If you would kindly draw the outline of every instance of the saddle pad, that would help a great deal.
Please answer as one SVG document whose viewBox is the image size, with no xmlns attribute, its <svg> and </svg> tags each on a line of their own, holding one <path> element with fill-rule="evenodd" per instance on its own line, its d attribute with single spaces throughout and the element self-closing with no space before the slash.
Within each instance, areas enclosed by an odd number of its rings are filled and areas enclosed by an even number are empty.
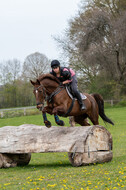
<svg viewBox="0 0 126 190">
<path fill-rule="evenodd" d="M 73 96 L 69 91 L 66 85 L 66 90 L 70 98 L 73 99 Z M 87 98 L 84 94 L 80 93 L 82 100 L 85 100 Z M 76 97 L 75 100 L 77 100 Z"/>
</svg>

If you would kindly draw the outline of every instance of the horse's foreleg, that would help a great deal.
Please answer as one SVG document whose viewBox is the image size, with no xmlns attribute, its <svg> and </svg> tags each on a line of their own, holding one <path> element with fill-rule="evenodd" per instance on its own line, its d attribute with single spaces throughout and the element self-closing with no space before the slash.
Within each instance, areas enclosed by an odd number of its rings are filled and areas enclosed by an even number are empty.
<svg viewBox="0 0 126 190">
<path fill-rule="evenodd" d="M 44 108 L 42 112 L 43 119 L 46 127 L 50 128 L 51 127 L 51 123 L 52 122 L 48 121 L 46 114 L 46 112 L 51 113 L 52 113 L 52 110 L 47 108 L 50 108 L 48 106 Z"/>
<path fill-rule="evenodd" d="M 51 126 L 51 122 L 47 120 L 46 112 L 42 112 L 43 119 L 46 127 L 50 128 Z"/>
<path fill-rule="evenodd" d="M 58 115 L 56 114 L 54 114 L 55 121 L 58 125 L 63 126 L 64 126 L 64 121 L 59 119 Z"/>
<path fill-rule="evenodd" d="M 58 125 L 63 126 L 64 126 L 64 121 L 59 119 L 59 118 L 57 114 L 59 110 L 60 112 L 62 109 L 62 107 L 58 106 L 60 107 L 55 107 L 52 112 L 54 115 L 55 121 Z"/>
</svg>

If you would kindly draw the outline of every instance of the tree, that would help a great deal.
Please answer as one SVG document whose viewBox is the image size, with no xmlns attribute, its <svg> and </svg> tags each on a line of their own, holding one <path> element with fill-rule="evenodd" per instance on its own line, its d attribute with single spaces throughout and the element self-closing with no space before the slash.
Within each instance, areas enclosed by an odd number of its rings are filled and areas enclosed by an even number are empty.
<svg viewBox="0 0 126 190">
<path fill-rule="evenodd" d="M 105 10 L 107 12 L 112 16 L 114 17 L 118 17 L 121 13 L 121 12 L 126 10 L 126 1 L 124 0 L 87 0 L 88 4 L 87 6 L 86 4 L 86 8 L 91 9 L 97 8 L 101 10 Z M 85 7 L 85 1 L 82 1 L 82 6 L 84 10 Z"/>
<path fill-rule="evenodd" d="M 18 78 L 20 74 L 20 61 L 16 59 L 12 59 L 12 60 L 5 61 L 1 63 L 0 74 L 1 72 L 1 83 L 3 86 L 2 85 L 1 97 L 2 95 L 1 101 L 2 99 L 1 103 L 1 106 L 6 107 L 13 107 L 17 106 L 17 90 L 16 81 Z"/>
<path fill-rule="evenodd" d="M 20 106 L 32 106 L 36 104 L 33 92 L 33 88 L 29 81 L 21 80 L 17 80 L 16 85 L 17 83 L 17 105 Z"/>
<path fill-rule="evenodd" d="M 20 61 L 16 59 L 11 60 L 5 61 L 1 63 L 0 71 L 1 79 L 0 92 L 0 107 L 2 108 L 22 106 L 29 106 L 34 104 L 35 106 L 35 101 L 34 96 L 32 91 L 32 87 L 29 81 L 25 80 L 22 80 L 21 76 L 21 72 Z"/>
<path fill-rule="evenodd" d="M 23 67 L 23 76 L 29 80 L 30 79 L 34 79 L 38 78 L 41 74 L 48 72 L 49 72 L 50 65 L 49 61 L 50 62 L 48 58 L 43 54 L 37 52 L 32 54 L 31 54 L 27 56 L 24 62 Z"/>
<path fill-rule="evenodd" d="M 124 4 L 126 7 L 126 2 L 122 0 L 120 4 L 115 0 L 93 0 L 85 7 L 81 7 L 81 11 L 79 13 L 75 18 L 71 19 L 69 23 L 69 28 L 65 32 L 64 38 L 58 38 L 56 39 L 59 44 L 62 48 L 65 53 L 63 54 L 68 55 L 70 64 L 73 67 L 79 72 L 80 81 L 85 81 L 85 85 L 89 88 L 90 84 L 94 84 L 94 83 L 98 82 L 97 77 L 102 76 L 102 72 L 109 85 L 111 80 L 117 81 L 116 86 L 120 85 L 120 89 L 124 89 L 123 90 L 124 95 L 126 91 L 126 50 L 125 46 L 126 38 L 126 23 L 125 25 L 126 14 L 123 10 Z M 80 79 L 83 77 L 83 80 Z M 113 84 L 113 82 L 110 83 Z"/>
<path fill-rule="evenodd" d="M 13 60 L 3 61 L 1 64 L 0 70 L 1 76 L 1 83 L 3 84 L 10 83 L 14 83 L 14 81 L 18 79 L 18 78 L 21 73 L 21 64 L 19 60 L 17 59 L 11 59 Z"/>
</svg>

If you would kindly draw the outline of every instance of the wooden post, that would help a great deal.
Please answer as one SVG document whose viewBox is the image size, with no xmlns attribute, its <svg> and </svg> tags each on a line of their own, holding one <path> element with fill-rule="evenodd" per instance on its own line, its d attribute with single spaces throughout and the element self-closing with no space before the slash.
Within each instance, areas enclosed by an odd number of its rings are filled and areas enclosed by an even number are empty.
<svg viewBox="0 0 126 190">
<path fill-rule="evenodd" d="M 111 106 L 113 106 L 113 100 L 111 100 Z"/>
<path fill-rule="evenodd" d="M 4 115 L 2 111 L 1 112 L 1 117 L 2 119 Z"/>
<path fill-rule="evenodd" d="M 52 126 L 51 128 L 47 128 L 44 126 L 38 126 L 29 124 L 25 124 L 17 127 L 13 126 L 7 126 L 0 128 L 0 152 L 2 155 L 6 154 L 6 156 L 10 154 L 25 154 L 29 159 L 30 157 L 29 153 L 33 153 L 37 152 L 41 153 L 46 152 L 68 152 L 69 159 L 72 165 L 75 166 L 86 165 L 90 163 L 102 162 L 111 161 L 112 157 L 112 137 L 110 133 L 102 126 L 98 126 L 70 127 L 60 127 Z M 4 167 L 8 164 L 3 164 L 1 160 L 0 167 Z M 18 160 L 13 159 L 18 165 Z M 26 161 L 27 164 L 30 161 Z"/>
<path fill-rule="evenodd" d="M 26 108 L 24 108 L 24 116 L 26 116 Z"/>
</svg>

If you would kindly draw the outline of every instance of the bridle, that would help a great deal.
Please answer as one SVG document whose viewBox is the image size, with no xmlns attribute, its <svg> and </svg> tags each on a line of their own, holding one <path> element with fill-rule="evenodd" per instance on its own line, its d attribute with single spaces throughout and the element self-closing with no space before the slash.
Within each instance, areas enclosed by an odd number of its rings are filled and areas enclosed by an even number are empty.
<svg viewBox="0 0 126 190">
<path fill-rule="evenodd" d="M 35 93 L 40 92 L 44 93 L 41 95 L 43 95 L 43 99 L 46 101 L 52 102 L 54 96 L 61 92 L 65 87 L 66 86 L 60 85 L 49 95 L 47 95 L 47 91 L 45 87 L 44 88 L 43 84 L 42 84 L 36 88 L 34 88 L 34 91 L 38 91 Z M 41 102 L 38 102 L 37 105 L 41 105 L 42 103 L 43 106 L 41 107 L 44 107 L 44 102 L 45 101 Z M 37 90 L 40 88 L 42 88 L 42 90 Z"/>
<path fill-rule="evenodd" d="M 36 88 L 33 89 L 38 92 L 38 91 L 38 89 L 42 87 L 42 90 L 39 90 L 39 92 L 40 92 L 44 93 L 42 94 L 44 98 L 43 102 L 38 102 L 37 105 L 41 105 L 43 106 L 38 109 L 41 111 L 43 111 L 44 107 L 44 102 L 47 101 L 50 103 L 52 103 L 52 108 L 53 106 L 53 97 L 57 95 L 59 93 L 64 89 L 65 89 L 65 86 L 61 85 L 60 85 L 49 95 L 47 95 L 47 91 L 45 87 L 43 87 L 45 86 L 41 84 L 41 85 Z M 69 108 L 65 114 L 64 113 L 64 117 L 67 117 L 68 115 L 71 111 L 73 107 L 75 101 L 75 97 L 74 99 L 73 97 L 72 102 Z"/>
<path fill-rule="evenodd" d="M 36 93 L 40 92 L 44 93 L 42 94 L 44 98 L 42 99 L 46 100 L 47 95 L 46 94 L 46 89 L 45 88 L 42 84 L 36 88 L 34 88 L 34 90 Z M 42 104 L 44 108 L 44 101 L 42 102 L 38 102 L 37 105 L 38 105 Z M 42 90 L 38 90 L 38 89 L 42 87 Z"/>
</svg>

